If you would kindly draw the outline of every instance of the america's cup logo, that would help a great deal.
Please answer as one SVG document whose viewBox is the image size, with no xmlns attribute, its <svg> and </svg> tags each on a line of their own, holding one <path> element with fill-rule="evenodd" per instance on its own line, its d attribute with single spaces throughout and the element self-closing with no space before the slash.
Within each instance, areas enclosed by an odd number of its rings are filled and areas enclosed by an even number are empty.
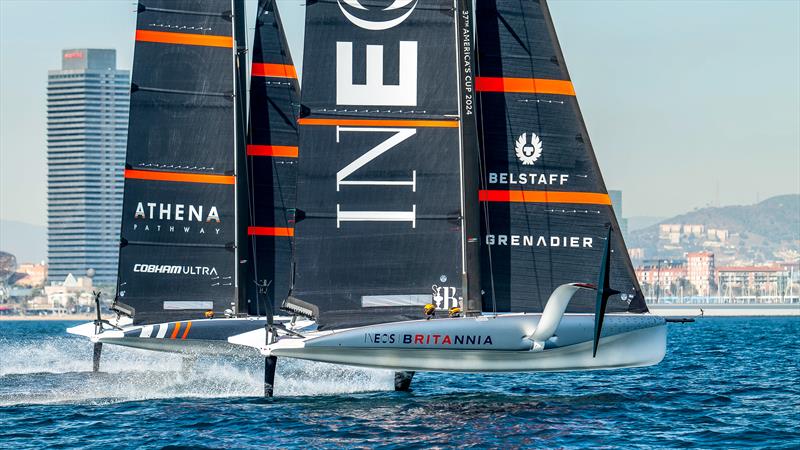
<svg viewBox="0 0 800 450">
<path fill-rule="evenodd" d="M 541 156 L 543 149 L 542 141 L 535 133 L 531 132 L 529 140 L 528 134 L 524 133 L 517 138 L 515 145 L 515 153 L 517 157 L 523 165 L 533 165 Z"/>
<path fill-rule="evenodd" d="M 364 29 L 376 31 L 387 30 L 403 22 L 411 15 L 415 8 L 418 0 L 394 0 L 394 2 L 380 11 L 391 13 L 389 14 L 379 14 L 384 16 L 391 15 L 392 11 L 397 13 L 397 15 L 388 19 L 384 17 L 379 20 L 369 20 L 363 17 L 359 17 L 359 13 L 365 14 L 369 15 L 369 10 L 361 4 L 359 0 L 337 0 L 339 6 L 342 13 L 350 22 L 359 27 Z"/>
</svg>

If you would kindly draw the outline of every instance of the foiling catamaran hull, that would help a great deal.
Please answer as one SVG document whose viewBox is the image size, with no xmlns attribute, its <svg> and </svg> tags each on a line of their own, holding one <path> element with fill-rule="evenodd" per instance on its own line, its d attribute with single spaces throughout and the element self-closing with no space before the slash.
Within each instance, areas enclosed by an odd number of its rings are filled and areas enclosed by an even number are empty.
<svg viewBox="0 0 800 450">
<path fill-rule="evenodd" d="M 267 345 L 266 318 L 240 318 L 208 319 L 109 329 L 96 334 L 91 322 L 67 329 L 72 334 L 88 337 L 94 342 L 156 351 L 196 355 L 241 354 L 243 347 L 268 356 L 276 356 L 355 366 L 405 371 L 466 372 L 568 371 L 639 367 L 657 364 L 664 358 L 666 347 L 666 323 L 664 317 L 648 315 L 607 314 L 596 358 L 592 354 L 594 314 L 565 314 L 552 336 L 539 345 L 533 336 L 542 318 L 542 314 L 506 314 L 471 318 L 437 319 L 389 323 L 332 332 L 310 332 L 301 337 L 283 336 L 275 344 Z M 290 326 L 290 317 L 276 317 L 274 323 L 288 326 L 300 333 L 305 329 L 313 328 L 313 322 L 302 320 Z"/>
<path fill-rule="evenodd" d="M 398 322 L 331 332 L 312 332 L 301 338 L 284 337 L 271 345 L 266 345 L 265 329 L 261 329 L 229 338 L 229 342 L 259 349 L 266 356 L 288 357 L 323 362 L 403 371 L 470 372 L 505 372 L 589 370 L 647 366 L 657 364 L 664 358 L 666 349 L 666 323 L 664 318 L 650 315 L 610 314 L 606 316 L 597 354 L 593 357 L 594 314 L 567 314 L 563 316 L 554 334 L 542 343 L 532 338 L 542 318 L 542 314 L 508 314 L 495 316 Z"/>
<path fill-rule="evenodd" d="M 230 336 L 241 333 L 245 333 L 264 328 L 267 324 L 266 317 L 250 317 L 246 318 L 227 318 L 178 321 L 147 325 L 135 325 L 127 324 L 116 329 L 108 327 L 97 333 L 95 322 L 89 322 L 67 329 L 68 333 L 89 338 L 93 342 L 155 351 L 196 355 L 211 355 L 230 354 L 241 351 L 243 347 L 227 342 Z M 273 323 L 282 324 L 291 322 L 291 317 L 276 316 Z"/>
</svg>

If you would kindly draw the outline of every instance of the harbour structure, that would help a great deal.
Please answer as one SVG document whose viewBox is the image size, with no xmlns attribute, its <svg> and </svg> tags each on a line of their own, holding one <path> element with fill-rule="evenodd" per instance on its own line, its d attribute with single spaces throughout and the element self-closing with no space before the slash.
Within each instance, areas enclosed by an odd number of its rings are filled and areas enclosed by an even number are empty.
<svg viewBox="0 0 800 450">
<path fill-rule="evenodd" d="M 129 71 L 116 68 L 116 49 L 63 49 L 61 70 L 49 70 L 47 92 L 48 232 L 48 246 L 49 280 L 63 281 L 68 274 L 84 275 L 90 269 L 94 270 L 96 284 L 112 285 L 116 280 L 121 205 L 122 201 L 122 171 L 124 166 L 127 130 L 129 93 Z"/>
<path fill-rule="evenodd" d="M 686 259 L 670 260 L 664 259 L 648 260 L 636 268 L 636 275 L 642 285 L 648 304 L 669 303 L 682 303 L 687 299 L 702 299 L 702 303 L 732 303 L 753 302 L 757 303 L 790 302 L 796 298 L 795 290 L 798 285 L 797 263 L 776 263 L 756 265 L 715 266 L 715 253 L 704 251 L 687 253 Z"/>
</svg>

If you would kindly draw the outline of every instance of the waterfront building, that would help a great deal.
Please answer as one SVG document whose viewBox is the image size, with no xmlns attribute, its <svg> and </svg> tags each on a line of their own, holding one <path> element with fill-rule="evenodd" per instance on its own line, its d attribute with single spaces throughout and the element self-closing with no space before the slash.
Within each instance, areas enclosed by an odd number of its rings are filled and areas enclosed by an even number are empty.
<svg viewBox="0 0 800 450">
<path fill-rule="evenodd" d="M 774 264 L 762 266 L 726 266 L 717 268 L 717 280 L 719 287 L 719 295 L 723 297 L 768 297 L 779 298 L 793 295 L 793 281 L 794 269 L 789 265 Z"/>
<path fill-rule="evenodd" d="M 645 293 L 648 297 L 654 297 L 668 295 L 677 295 L 682 286 L 687 287 L 682 283 L 687 280 L 687 268 L 685 264 L 672 264 L 667 263 L 663 264 L 641 266 L 635 269 L 636 274 Z M 691 294 L 687 289 L 686 295 Z"/>
<path fill-rule="evenodd" d="M 659 224 L 659 239 L 669 241 L 670 244 L 680 244 L 682 235 L 681 232 L 681 224 Z"/>
<path fill-rule="evenodd" d="M 18 265 L 16 272 L 16 277 L 14 281 L 15 286 L 34 288 L 39 288 L 44 286 L 47 278 L 48 268 L 46 264 L 23 263 Z"/>
<path fill-rule="evenodd" d="M 630 257 L 633 261 L 637 263 L 641 263 L 645 258 L 646 256 L 646 252 L 644 248 L 629 248 L 628 252 Z"/>
<path fill-rule="evenodd" d="M 687 254 L 687 277 L 692 286 L 696 289 L 699 295 L 703 296 L 707 296 L 711 295 L 711 290 L 715 277 L 715 258 L 713 253 L 705 251 L 699 252 L 691 252 Z"/>
<path fill-rule="evenodd" d="M 90 269 L 94 270 L 96 284 L 114 284 L 116 279 L 118 246 L 118 237 L 120 226 L 130 81 L 129 71 L 116 68 L 116 51 L 109 49 L 67 49 L 62 52 L 62 69 L 49 71 L 47 93 L 48 225 L 48 275 L 50 280 L 63 280 L 71 273 L 83 275 Z"/>
<path fill-rule="evenodd" d="M 89 308 L 93 305 L 94 297 L 92 294 L 93 286 L 91 277 L 75 277 L 71 274 L 68 274 L 65 279 L 60 282 L 54 282 L 44 288 L 47 303 L 36 304 L 35 308 L 30 306 L 36 302 L 29 302 L 29 309 L 52 310 L 52 312 L 61 312 L 62 309 L 73 310 L 77 307 Z"/>
</svg>

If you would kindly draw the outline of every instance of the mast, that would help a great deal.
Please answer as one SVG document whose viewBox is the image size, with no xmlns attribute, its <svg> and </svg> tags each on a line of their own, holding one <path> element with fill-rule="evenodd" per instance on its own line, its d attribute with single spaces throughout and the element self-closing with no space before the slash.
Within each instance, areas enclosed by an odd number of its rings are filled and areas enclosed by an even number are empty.
<svg viewBox="0 0 800 450">
<path fill-rule="evenodd" d="M 247 44 L 245 20 L 245 7 L 244 0 L 233 0 L 234 69 L 234 139 L 236 187 L 235 194 L 236 240 L 235 246 L 236 262 L 236 291 L 235 304 L 233 310 L 239 313 L 243 310 L 247 313 L 247 287 L 251 284 L 248 276 L 249 272 L 249 267 L 252 263 L 247 256 L 246 246 L 248 242 L 248 228 L 250 215 L 248 198 L 249 192 L 246 153 L 246 113 L 247 104 L 246 91 L 247 69 Z"/>
<path fill-rule="evenodd" d="M 463 262 L 463 282 L 464 312 L 468 315 L 480 314 L 482 307 L 480 272 L 480 212 L 478 198 L 480 172 L 476 114 L 476 97 L 474 91 L 474 36 L 472 0 L 456 0 L 456 40 L 458 46 L 461 131 L 461 159 Z"/>
</svg>

